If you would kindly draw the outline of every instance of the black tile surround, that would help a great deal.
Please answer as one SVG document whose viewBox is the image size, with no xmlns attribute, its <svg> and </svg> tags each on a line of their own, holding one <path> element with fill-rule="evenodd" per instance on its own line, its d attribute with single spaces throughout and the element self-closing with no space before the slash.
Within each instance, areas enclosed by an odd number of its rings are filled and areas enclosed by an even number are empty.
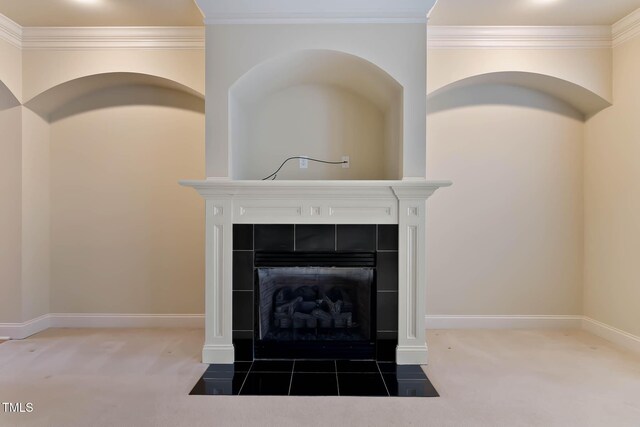
<svg viewBox="0 0 640 427">
<path fill-rule="evenodd" d="M 253 361 L 254 317 L 255 292 L 254 285 L 255 276 L 254 259 L 256 251 L 280 251 L 303 252 L 323 251 L 336 253 L 352 251 L 374 252 L 376 256 L 376 296 L 377 304 L 376 323 L 376 349 L 375 358 L 379 361 L 395 362 L 395 348 L 397 344 L 398 318 L 398 225 L 392 225 L 240 225 L 233 226 L 233 340 L 237 361 Z"/>
<path fill-rule="evenodd" d="M 271 361 L 237 362 L 233 365 L 210 365 L 193 389 L 190 395 L 223 395 L 322 396 L 437 397 L 439 395 L 420 366 L 399 366 L 394 363 L 367 361 L 345 361 L 341 360 L 311 361 Z"/>
</svg>

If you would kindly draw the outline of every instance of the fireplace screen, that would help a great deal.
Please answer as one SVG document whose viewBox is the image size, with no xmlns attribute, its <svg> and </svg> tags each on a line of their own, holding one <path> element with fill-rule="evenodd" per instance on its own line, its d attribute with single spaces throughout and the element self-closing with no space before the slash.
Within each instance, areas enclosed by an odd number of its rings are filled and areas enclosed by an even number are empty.
<svg viewBox="0 0 640 427">
<path fill-rule="evenodd" d="M 259 291 L 258 322 L 258 332 L 260 340 L 269 341 L 362 341 L 370 339 L 371 321 L 371 290 L 373 282 L 373 268 L 283 267 L 277 268 L 258 268 Z"/>
</svg>

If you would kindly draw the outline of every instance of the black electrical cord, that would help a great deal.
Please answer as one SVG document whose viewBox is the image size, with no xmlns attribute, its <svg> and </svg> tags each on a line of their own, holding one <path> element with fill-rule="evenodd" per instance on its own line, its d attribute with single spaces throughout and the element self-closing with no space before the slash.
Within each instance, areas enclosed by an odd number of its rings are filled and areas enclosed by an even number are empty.
<svg viewBox="0 0 640 427">
<path fill-rule="evenodd" d="M 291 160 L 300 159 L 304 159 L 315 162 L 327 164 L 332 164 L 336 165 L 341 164 L 347 164 L 347 161 L 333 162 L 321 160 L 306 157 L 298 156 L 294 156 L 296 157 L 291 157 L 285 160 L 275 172 L 268 176 L 262 179 L 262 181 L 272 179 L 270 180 L 275 180 L 279 171 L 285 166 L 285 164 Z"/>
</svg>

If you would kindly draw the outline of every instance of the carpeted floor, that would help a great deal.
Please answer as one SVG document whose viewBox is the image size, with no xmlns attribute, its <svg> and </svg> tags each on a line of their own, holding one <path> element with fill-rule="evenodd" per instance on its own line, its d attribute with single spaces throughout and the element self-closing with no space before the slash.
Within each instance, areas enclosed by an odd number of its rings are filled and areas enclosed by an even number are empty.
<svg viewBox="0 0 640 427">
<path fill-rule="evenodd" d="M 0 346 L 0 402 L 33 402 L 34 412 L 25 414 L 4 414 L 0 406 L 0 426 L 63 426 L 392 426 L 640 426 L 640 356 L 623 350 L 601 339 L 580 331 L 429 331 L 430 364 L 426 369 L 441 398 L 245 397 L 189 396 L 189 392 L 206 368 L 199 360 L 203 336 L 203 330 L 147 329 L 143 330 L 53 329 L 21 341 L 11 341 Z"/>
</svg>

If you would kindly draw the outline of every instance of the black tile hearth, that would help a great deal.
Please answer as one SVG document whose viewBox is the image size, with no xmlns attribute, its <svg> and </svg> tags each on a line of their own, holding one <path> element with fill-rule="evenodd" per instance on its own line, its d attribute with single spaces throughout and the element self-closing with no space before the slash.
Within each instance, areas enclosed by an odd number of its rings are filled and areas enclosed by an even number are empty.
<svg viewBox="0 0 640 427">
<path fill-rule="evenodd" d="M 233 343 L 235 351 L 235 358 L 237 364 L 239 361 L 252 363 L 254 359 L 254 350 L 253 339 L 234 339 Z M 239 334 L 239 332 L 234 332 L 234 335 Z"/>
<path fill-rule="evenodd" d="M 422 380 L 406 380 L 398 379 L 396 375 L 392 374 L 383 374 L 384 380 L 390 395 L 396 397 L 439 397 L 439 395 L 431 383 L 426 377 Z"/>
<path fill-rule="evenodd" d="M 376 250 L 376 225 L 337 225 L 337 251 L 357 251 L 372 252 Z"/>
<path fill-rule="evenodd" d="M 397 336 L 392 339 L 380 339 L 380 334 L 390 335 L 395 333 L 389 332 L 385 332 L 381 333 L 378 333 L 377 350 L 376 359 L 378 362 L 392 362 L 395 366 L 396 354 L 397 340 Z M 378 364 L 382 366 L 382 363 Z"/>
<path fill-rule="evenodd" d="M 438 397 L 439 395 L 420 366 L 400 366 L 393 363 L 366 361 L 346 361 L 342 360 L 312 361 L 303 360 L 289 361 L 273 361 L 262 360 L 254 362 L 238 362 L 234 365 L 210 365 L 191 391 L 190 395 L 273 395 L 310 396 L 386 396 L 409 397 Z"/>
<path fill-rule="evenodd" d="M 211 364 L 207 369 L 203 375 L 203 379 L 219 379 L 228 378 L 229 374 L 247 372 L 249 371 L 253 362 L 236 362 L 232 365 L 220 364 Z"/>
<path fill-rule="evenodd" d="M 397 365 L 395 364 L 397 363 L 389 362 L 378 362 L 379 369 L 382 374 L 395 374 Z"/>
<path fill-rule="evenodd" d="M 292 373 L 257 372 L 250 371 L 239 393 L 241 395 L 289 395 Z"/>
<path fill-rule="evenodd" d="M 336 362 L 332 360 L 312 361 L 314 360 L 297 360 L 294 367 L 294 373 L 330 373 L 335 374 L 336 370 Z"/>
<path fill-rule="evenodd" d="M 205 378 L 201 378 L 191 392 L 190 395 L 238 395 L 243 385 L 248 374 L 247 372 L 235 372 L 227 378 Z"/>
<path fill-rule="evenodd" d="M 233 227 L 233 250 L 253 250 L 253 224 L 235 224 Z"/>
<path fill-rule="evenodd" d="M 378 373 L 379 371 L 376 361 L 363 361 L 341 360 L 337 360 L 337 373 Z"/>
<path fill-rule="evenodd" d="M 290 224 L 291 225 L 255 225 L 254 230 L 254 239 L 255 237 L 254 247 L 256 251 L 263 251 L 290 252 L 294 251 L 294 225 Z"/>
<path fill-rule="evenodd" d="M 335 373 L 300 373 L 294 372 L 292 379 L 291 386 L 290 395 L 299 396 L 338 396 L 338 385 L 337 378 Z"/>
<path fill-rule="evenodd" d="M 335 225 L 295 225 L 295 251 L 335 251 Z"/>
<path fill-rule="evenodd" d="M 421 367 L 417 365 L 401 365 L 396 367 L 396 374 L 399 380 L 422 380 L 426 378 L 425 374 Z"/>
<path fill-rule="evenodd" d="M 276 361 L 262 360 L 258 360 L 254 362 L 252 367 L 251 372 L 286 372 L 290 373 L 293 372 L 293 361 Z"/>
</svg>

